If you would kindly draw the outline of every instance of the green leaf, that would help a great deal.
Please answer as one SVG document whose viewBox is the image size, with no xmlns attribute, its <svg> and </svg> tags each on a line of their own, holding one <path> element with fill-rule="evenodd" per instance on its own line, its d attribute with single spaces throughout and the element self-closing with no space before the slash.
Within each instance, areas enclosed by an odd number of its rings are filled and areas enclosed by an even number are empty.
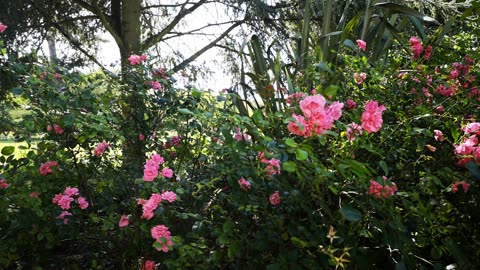
<svg viewBox="0 0 480 270">
<path fill-rule="evenodd" d="M 290 239 L 294 245 L 300 248 L 304 248 L 308 246 L 308 243 L 294 236 L 293 235 Z"/>
<path fill-rule="evenodd" d="M 387 177 L 389 171 L 388 169 L 388 166 L 385 161 L 381 160 L 379 164 L 382 169 Z"/>
<path fill-rule="evenodd" d="M 13 146 L 6 146 L 2 148 L 1 153 L 3 155 L 8 156 L 14 153 L 15 149 L 15 147 Z"/>
<path fill-rule="evenodd" d="M 441 24 L 433 18 L 419 12 L 409 7 L 404 5 L 400 5 L 388 2 L 383 2 L 381 3 L 375 4 L 375 6 L 384 8 L 389 9 L 389 10 L 392 14 L 396 13 L 400 13 L 416 17 L 424 21 L 433 23 L 437 25 Z"/>
<path fill-rule="evenodd" d="M 325 90 L 324 92 L 325 96 L 329 97 L 333 97 L 336 96 L 337 92 L 340 87 L 336 85 L 329 85 Z"/>
<path fill-rule="evenodd" d="M 181 108 L 177 110 L 179 111 L 179 112 L 183 114 L 191 114 L 193 115 L 194 113 L 188 109 L 184 108 Z"/>
<path fill-rule="evenodd" d="M 285 144 L 290 147 L 295 148 L 299 147 L 298 146 L 298 145 L 293 139 L 289 138 L 285 139 Z"/>
<path fill-rule="evenodd" d="M 295 172 L 297 170 L 297 166 L 295 162 L 289 161 L 287 161 L 282 163 L 282 169 L 288 172 Z"/>
<path fill-rule="evenodd" d="M 233 232 L 234 223 L 230 220 L 227 220 L 223 225 L 223 230 L 226 234 L 227 233 Z"/>
<path fill-rule="evenodd" d="M 480 170 L 474 161 L 468 161 L 465 166 L 476 179 L 480 179 Z"/>
<path fill-rule="evenodd" d="M 300 161 L 306 160 L 308 157 L 308 153 L 305 151 L 300 149 L 296 149 L 295 155 L 296 153 L 296 159 Z"/>
<path fill-rule="evenodd" d="M 361 220 L 362 216 L 361 212 L 358 210 L 354 208 L 347 206 L 345 206 L 340 209 L 340 213 L 344 216 L 344 218 L 350 221 L 357 222 Z"/>
</svg>

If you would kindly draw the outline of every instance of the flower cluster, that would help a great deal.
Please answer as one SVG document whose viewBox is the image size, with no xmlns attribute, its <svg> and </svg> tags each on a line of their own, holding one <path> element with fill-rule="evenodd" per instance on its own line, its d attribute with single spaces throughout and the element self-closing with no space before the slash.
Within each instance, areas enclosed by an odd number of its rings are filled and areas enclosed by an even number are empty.
<svg viewBox="0 0 480 270">
<path fill-rule="evenodd" d="M 95 156 L 99 156 L 102 155 L 109 146 L 109 144 L 104 141 L 102 141 L 102 142 L 98 144 L 98 145 L 94 150 L 94 154 Z"/>
<path fill-rule="evenodd" d="M 462 128 L 463 134 L 462 142 L 454 145 L 454 153 L 461 159 L 458 161 L 458 165 L 463 166 L 473 158 L 476 162 L 480 162 L 480 148 L 479 141 L 477 136 L 480 135 L 480 122 L 472 122 Z"/>
<path fill-rule="evenodd" d="M 387 179 L 384 175 L 383 177 L 384 183 L 383 187 L 381 184 L 374 180 L 370 180 L 370 186 L 368 192 L 368 194 L 373 195 L 378 198 L 386 198 L 390 196 L 393 196 L 397 190 L 396 184 L 394 183 L 390 186 L 385 183 Z"/>
<path fill-rule="evenodd" d="M 48 125 L 47 127 L 47 131 L 51 132 L 53 129 L 55 134 L 59 135 L 64 133 L 64 131 L 61 126 L 60 126 L 57 124 L 53 124 L 53 128 L 52 125 Z"/>
<path fill-rule="evenodd" d="M 131 65 L 135 65 L 140 64 L 145 61 L 149 59 L 148 58 L 145 54 L 140 55 L 142 56 L 135 55 L 137 54 L 133 54 L 127 59 L 129 60 Z"/>
<path fill-rule="evenodd" d="M 323 134 L 324 131 L 332 128 L 333 123 L 341 117 L 344 104 L 339 102 L 334 102 L 327 106 L 326 103 L 326 99 L 320 94 L 308 96 L 299 102 L 300 108 L 303 114 L 303 115 L 292 114 L 293 121 L 289 122 L 287 127 L 290 133 L 307 138 L 313 135 Z"/>
<path fill-rule="evenodd" d="M 266 174 L 270 176 L 276 174 L 281 174 L 281 171 L 280 160 L 273 158 L 270 159 L 270 160 L 266 158 L 265 157 L 264 153 L 260 152 L 258 154 L 258 158 L 262 163 L 267 164 L 266 168 L 265 169 Z"/>
<path fill-rule="evenodd" d="M 143 211 L 142 218 L 149 220 L 154 217 L 154 212 L 162 201 L 167 201 L 171 203 L 177 200 L 177 196 L 174 192 L 170 191 L 163 191 L 162 194 L 154 193 L 152 194 L 148 200 L 140 199 L 137 200 L 138 204 L 142 205 Z"/>
<path fill-rule="evenodd" d="M 52 171 L 51 167 L 54 166 L 58 168 L 58 162 L 56 161 L 49 161 L 47 162 L 42 164 L 39 169 L 40 173 L 40 174 L 44 175 L 48 175 L 48 174 L 52 173 Z"/>
<path fill-rule="evenodd" d="M 158 172 L 160 168 L 160 164 L 164 163 L 164 158 L 157 154 L 153 154 L 155 155 L 152 155 L 151 159 L 147 160 L 145 165 L 144 166 L 144 175 L 143 177 L 144 181 L 150 182 L 154 180 L 158 175 Z M 173 172 L 170 168 L 166 167 L 162 169 L 161 173 L 162 177 L 170 178 L 173 177 Z"/>
<path fill-rule="evenodd" d="M 151 235 L 160 245 L 157 249 L 158 251 L 169 252 L 169 248 L 173 246 L 174 245 L 172 241 L 171 240 L 171 234 L 167 227 L 164 225 L 158 225 L 152 228 L 151 229 Z"/>
<path fill-rule="evenodd" d="M 70 210 L 71 206 L 70 204 L 75 200 L 74 197 L 77 197 L 76 201 L 81 209 L 86 209 L 89 205 L 88 201 L 84 198 L 85 197 L 80 196 L 78 188 L 74 187 L 67 187 L 62 194 L 56 194 L 54 198 L 52 199 L 52 203 L 57 204 L 60 208 L 64 210 L 57 218 L 58 219 L 62 219 L 65 225 L 66 224 L 68 223 L 68 219 L 64 218 L 67 216 L 72 216 L 72 214 L 67 210 Z"/>
<path fill-rule="evenodd" d="M 354 73 L 353 76 L 355 82 L 359 85 L 361 85 L 364 81 L 365 80 L 367 75 L 365 75 L 367 74 L 362 72 L 360 73 Z"/>
<path fill-rule="evenodd" d="M 429 44 L 424 50 L 424 48 L 421 43 L 418 37 L 414 36 L 409 39 L 409 42 L 411 46 L 412 58 L 414 59 L 418 59 L 422 54 L 423 52 L 424 56 L 425 61 L 426 60 L 430 59 L 433 49 Z"/>
<path fill-rule="evenodd" d="M 151 81 L 150 83 L 153 89 L 158 90 L 162 90 L 162 88 L 161 84 L 157 81 Z"/>
</svg>

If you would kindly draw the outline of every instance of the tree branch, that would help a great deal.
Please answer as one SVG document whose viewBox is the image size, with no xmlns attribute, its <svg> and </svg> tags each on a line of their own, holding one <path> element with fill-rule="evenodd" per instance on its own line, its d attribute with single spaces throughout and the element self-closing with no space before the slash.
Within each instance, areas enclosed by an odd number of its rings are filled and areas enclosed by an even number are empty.
<svg viewBox="0 0 480 270">
<path fill-rule="evenodd" d="M 164 29 L 155 35 L 151 36 L 145 40 L 141 47 L 143 51 L 153 46 L 162 40 L 163 37 L 167 34 L 187 15 L 191 13 L 205 3 L 208 0 L 201 0 L 193 4 L 193 6 L 187 9 L 185 9 L 185 5 L 190 1 L 185 2 L 182 6 L 181 10 L 180 11 L 177 15 Z"/>
<path fill-rule="evenodd" d="M 226 36 L 235 28 L 240 25 L 245 21 L 243 20 L 237 22 L 231 26 L 223 33 L 217 38 L 204 47 L 188 58 L 183 61 L 179 64 L 174 67 L 171 71 L 176 72 L 184 68 L 189 64 L 192 62 L 206 51 L 213 47 L 221 40 Z"/>
</svg>

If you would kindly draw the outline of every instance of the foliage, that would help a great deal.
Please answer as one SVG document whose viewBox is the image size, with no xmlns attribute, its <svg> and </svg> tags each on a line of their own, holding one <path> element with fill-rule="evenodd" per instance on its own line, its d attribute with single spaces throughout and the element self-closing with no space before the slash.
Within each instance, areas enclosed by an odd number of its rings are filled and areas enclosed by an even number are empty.
<svg viewBox="0 0 480 270">
<path fill-rule="evenodd" d="M 427 40 L 401 35 L 405 48 L 395 43 L 395 52 L 385 64 L 371 65 L 370 42 L 365 49 L 343 42 L 337 50 L 339 61 L 320 68 L 317 63 L 307 61 L 301 73 L 288 73 L 278 58 L 269 61 L 261 53 L 259 40 L 252 42 L 250 49 L 256 68 L 250 75 L 265 107 L 244 105 L 242 113 L 237 110 L 241 97 L 229 89 L 217 95 L 195 89 L 176 89 L 170 73 L 149 63 L 146 55 L 133 55 L 120 78 L 105 77 L 102 73 L 86 75 L 36 63 L 23 70 L 15 70 L 22 82 L 11 93 L 29 100 L 30 110 L 15 129 L 15 135 L 29 143 L 24 156 L 15 156 L 16 147 L 6 146 L 1 149 L 0 216 L 0 265 L 5 268 L 139 269 L 148 261 L 155 260 L 158 269 L 254 269 L 258 268 L 277 269 L 443 269 L 447 268 L 474 269 L 478 264 L 480 246 L 477 214 L 479 191 L 476 182 L 479 176 L 478 116 L 479 100 L 477 55 L 463 55 L 450 47 L 450 40 L 440 41 L 430 52 Z M 140 160 L 128 160 L 125 150 L 146 152 Z M 40 142 L 32 143 L 33 136 L 40 137 Z M 459 44 L 467 49 L 469 42 Z"/>
</svg>

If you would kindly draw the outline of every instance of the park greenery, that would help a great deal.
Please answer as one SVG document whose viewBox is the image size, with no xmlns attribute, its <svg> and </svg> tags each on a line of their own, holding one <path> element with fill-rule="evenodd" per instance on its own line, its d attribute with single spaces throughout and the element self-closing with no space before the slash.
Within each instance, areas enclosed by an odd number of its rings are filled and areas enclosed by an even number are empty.
<svg viewBox="0 0 480 270">
<path fill-rule="evenodd" d="M 182 18 L 208 2 L 201 0 L 172 5 L 177 15 L 158 32 L 141 32 L 155 21 L 156 13 L 171 7 L 139 1 L 94 1 L 72 0 L 72 8 L 62 7 L 51 21 L 46 21 L 49 10 L 58 1 L 38 1 L 30 6 L 27 0 L 16 2 L 30 12 L 36 30 L 20 24 L 12 25 L 0 18 L 0 132 L 12 140 L 0 144 L 0 269 L 476 269 L 480 264 L 479 198 L 480 162 L 480 112 L 478 33 L 478 1 L 441 2 L 431 15 L 423 12 L 429 1 L 380 2 L 376 1 L 280 1 L 271 7 L 264 1 L 220 1 L 238 17 L 232 25 L 204 48 L 227 47 L 226 62 L 237 79 L 230 87 L 217 91 L 178 86 L 175 79 L 178 72 L 190 68 L 203 50 L 189 57 L 171 56 L 169 63 L 160 61 L 155 46 L 170 35 Z M 69 42 L 76 38 L 83 60 L 46 59 L 17 49 L 22 36 L 8 30 L 48 32 L 54 28 Z M 93 41 L 99 26 L 111 34 L 121 52 L 122 68 L 115 74 L 103 68 L 87 74 L 73 66 L 95 57 L 79 39 Z M 253 31 L 241 44 L 227 36 L 239 25 Z M 72 25 L 75 14 L 88 21 Z"/>
</svg>

